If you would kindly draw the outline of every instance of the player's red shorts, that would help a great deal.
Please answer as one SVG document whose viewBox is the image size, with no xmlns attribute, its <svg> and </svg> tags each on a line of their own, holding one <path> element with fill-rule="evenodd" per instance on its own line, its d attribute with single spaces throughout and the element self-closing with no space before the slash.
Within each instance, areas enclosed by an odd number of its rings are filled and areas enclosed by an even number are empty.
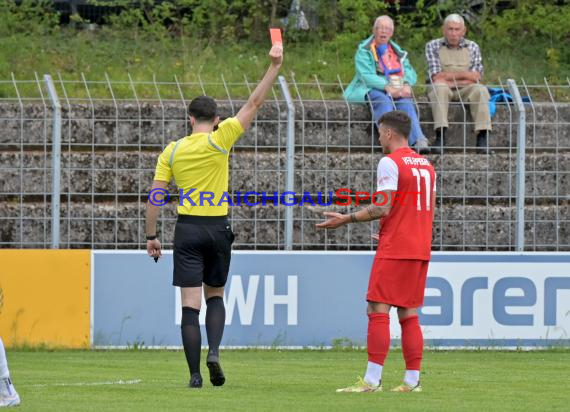
<svg viewBox="0 0 570 412">
<path fill-rule="evenodd" d="M 383 259 L 375 258 L 371 271 L 367 295 L 367 301 L 378 302 L 392 305 L 393 306 L 407 308 L 416 308 L 423 305 L 426 280 L 429 263 L 429 261 L 417 260 L 393 259 Z"/>
</svg>

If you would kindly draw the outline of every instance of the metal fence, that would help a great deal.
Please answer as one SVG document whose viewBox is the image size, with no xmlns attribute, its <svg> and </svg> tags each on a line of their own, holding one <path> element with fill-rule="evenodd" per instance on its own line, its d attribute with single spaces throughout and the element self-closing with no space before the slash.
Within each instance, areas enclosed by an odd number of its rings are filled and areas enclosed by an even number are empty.
<svg viewBox="0 0 570 412">
<path fill-rule="evenodd" d="M 256 83 L 245 77 L 242 83 L 228 82 L 222 77 L 218 83 L 167 81 L 113 81 L 107 77 L 102 80 L 65 80 L 60 76 L 37 76 L 31 80 L 9 79 L 0 82 L 0 247 L 121 248 L 144 248 L 144 210 L 158 154 L 170 142 L 190 133 L 186 112 L 187 103 L 198 94 L 218 96 L 222 118 L 235 115 Z M 242 199 L 241 205 L 229 207 L 236 237 L 235 249 L 370 250 L 376 247 L 371 235 L 377 231 L 377 223 L 351 225 L 331 232 L 314 229 L 324 210 L 350 211 L 354 206 L 320 206 L 317 202 L 319 191 L 326 198 L 340 188 L 374 193 L 377 163 L 382 156 L 367 104 L 349 105 L 341 97 L 345 81 L 324 82 L 316 77 L 309 83 L 297 82 L 293 73 L 280 78 L 251 127 L 233 149 L 230 166 L 230 189 L 233 200 Z M 436 221 L 434 225 L 433 250 L 570 250 L 570 79 L 563 84 L 529 85 L 522 79 L 490 85 L 510 94 L 530 97 L 530 103 L 497 103 L 489 155 L 476 154 L 472 122 L 466 102 L 451 103 L 448 137 L 443 155 L 428 155 L 438 173 Z M 177 189 L 171 185 L 172 201 L 160 211 L 159 234 L 166 247 L 171 247 L 176 211 Z M 433 140 L 433 124 L 425 86 L 414 87 L 414 100 L 426 138 Z M 263 206 L 261 192 L 280 194 L 292 190 L 303 206 L 274 205 L 271 199 Z"/>
</svg>

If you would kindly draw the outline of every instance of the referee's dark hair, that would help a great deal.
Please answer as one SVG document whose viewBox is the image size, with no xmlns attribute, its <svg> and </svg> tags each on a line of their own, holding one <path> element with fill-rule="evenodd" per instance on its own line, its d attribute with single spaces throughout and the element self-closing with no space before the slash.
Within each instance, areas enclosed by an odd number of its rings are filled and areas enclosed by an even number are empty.
<svg viewBox="0 0 570 412">
<path fill-rule="evenodd" d="M 202 121 L 213 122 L 217 115 L 217 104 L 213 98 L 206 96 L 198 96 L 192 100 L 188 108 L 188 114 L 193 117 L 198 121 Z"/>
<path fill-rule="evenodd" d="M 379 123 L 387 128 L 394 130 L 398 134 L 407 139 L 408 139 L 411 129 L 411 119 L 404 111 L 396 110 L 388 112 L 381 116 Z"/>
</svg>

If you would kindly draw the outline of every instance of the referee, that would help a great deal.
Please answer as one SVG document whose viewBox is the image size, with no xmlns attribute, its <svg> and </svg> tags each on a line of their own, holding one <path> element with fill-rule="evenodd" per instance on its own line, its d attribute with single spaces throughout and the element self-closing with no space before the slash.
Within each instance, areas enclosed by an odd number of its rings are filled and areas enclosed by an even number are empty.
<svg viewBox="0 0 570 412">
<path fill-rule="evenodd" d="M 212 98 L 204 96 L 197 97 L 190 103 L 189 112 L 192 134 L 169 144 L 159 157 L 149 199 L 146 210 L 146 234 L 148 255 L 154 258 L 161 258 L 161 245 L 156 232 L 156 225 L 159 208 L 156 193 L 164 193 L 172 177 L 183 194 L 180 198 L 183 202 L 178 207 L 178 217 L 175 229 L 173 255 L 174 262 L 173 285 L 180 287 L 182 308 L 181 332 L 184 350 L 190 373 L 190 388 L 202 388 L 200 369 L 201 335 L 199 321 L 202 292 L 206 301 L 206 329 L 209 348 L 207 360 L 211 383 L 215 386 L 221 386 L 226 381 L 219 360 L 219 349 L 225 322 L 225 311 L 223 295 L 230 265 L 231 247 L 234 236 L 228 221 L 228 201 L 227 197 L 229 153 L 232 147 L 250 125 L 256 113 L 263 103 L 277 76 L 283 60 L 282 43 L 274 44 L 269 53 L 271 63 L 263 78 L 236 116 L 219 122 L 216 103 Z"/>
</svg>

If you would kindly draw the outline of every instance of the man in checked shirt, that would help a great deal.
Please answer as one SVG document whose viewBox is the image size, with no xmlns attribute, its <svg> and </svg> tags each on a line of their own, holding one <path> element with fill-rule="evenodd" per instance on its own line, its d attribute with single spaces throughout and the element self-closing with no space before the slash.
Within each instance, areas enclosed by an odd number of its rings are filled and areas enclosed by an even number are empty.
<svg viewBox="0 0 570 412">
<path fill-rule="evenodd" d="M 489 110 L 489 101 L 490 97 L 486 87 L 480 83 L 483 75 L 482 56 L 478 45 L 474 42 L 464 38 L 466 31 L 464 19 L 460 15 L 452 14 L 445 18 L 443 26 L 443 38 L 432 40 L 426 44 L 426 56 L 432 87 L 428 94 L 432 110 L 436 135 L 436 140 L 432 148 L 432 153 L 441 153 L 443 149 L 446 130 L 448 126 L 448 111 L 449 101 L 461 101 L 468 107 L 475 126 L 477 153 L 488 154 L 488 137 L 492 128 Z"/>
</svg>

